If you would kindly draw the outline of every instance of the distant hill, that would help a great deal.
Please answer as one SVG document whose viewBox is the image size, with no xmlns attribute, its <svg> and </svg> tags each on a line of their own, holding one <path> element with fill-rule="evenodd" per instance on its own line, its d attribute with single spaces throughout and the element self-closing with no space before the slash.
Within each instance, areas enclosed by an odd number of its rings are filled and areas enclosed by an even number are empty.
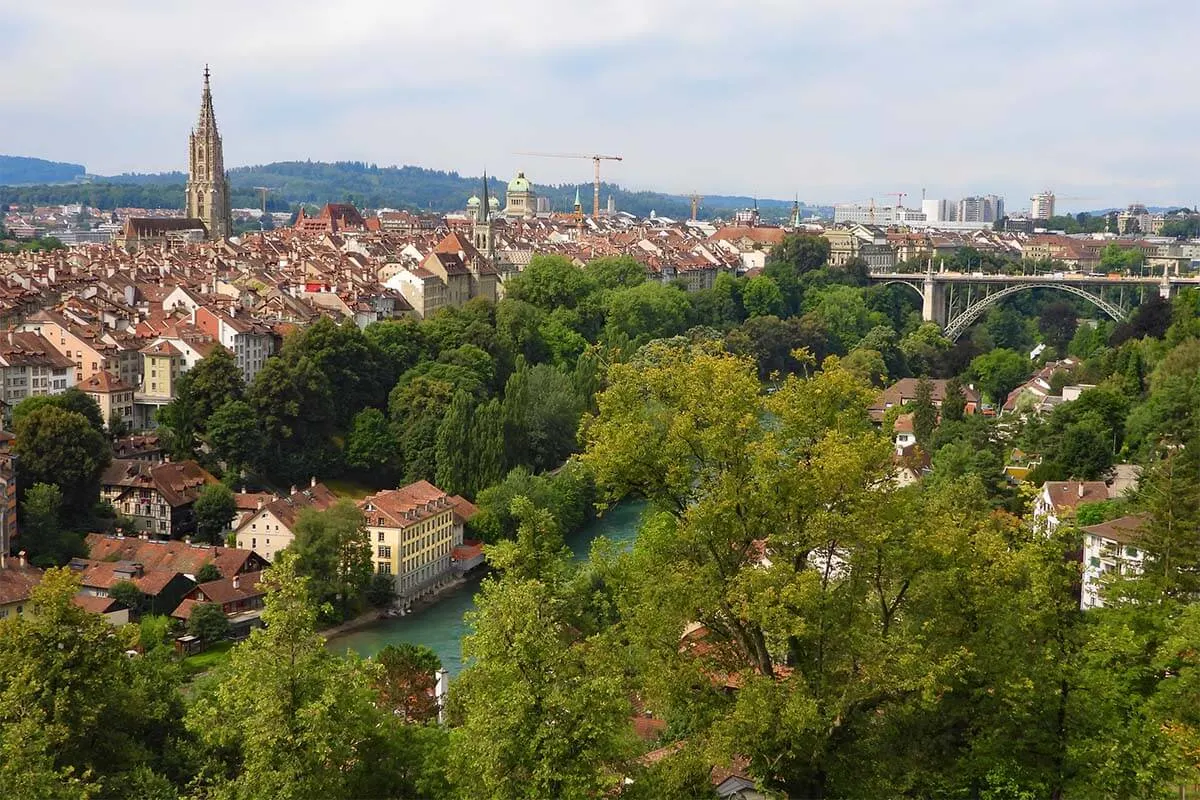
<svg viewBox="0 0 1200 800">
<path fill-rule="evenodd" d="M 50 161 L 36 158 L 0 155 L 0 185 L 18 185 L 68 183 L 83 178 L 86 171 L 84 165 Z"/>
<path fill-rule="evenodd" d="M 363 209 L 386 207 L 443 212 L 465 209 L 467 199 L 481 190 L 481 178 L 411 166 L 385 167 L 359 162 L 303 162 L 275 163 L 230 169 L 232 204 L 236 207 L 256 207 L 262 201 L 255 187 L 269 187 L 268 210 L 289 210 L 302 203 L 319 205 L 329 202 L 351 202 Z M 0 202 L 42 204 L 84 202 L 105 210 L 117 207 L 182 207 L 185 176 L 181 171 L 149 174 L 133 173 L 114 176 L 89 176 L 91 183 L 73 186 L 24 186 L 0 185 Z M 611 194 L 618 210 L 645 217 L 652 213 L 680 220 L 690 216 L 690 200 L 683 196 L 647 191 L 632 192 L 614 184 L 602 183 L 601 202 L 606 205 Z M 553 211 L 570 211 L 577 188 L 586 211 L 591 211 L 593 186 L 589 184 L 534 185 L 536 193 L 549 199 Z M 700 217 L 727 216 L 756 202 L 752 197 L 714 196 L 701 200 Z M 757 200 L 763 219 L 785 219 L 790 215 L 791 201 Z M 508 178 L 489 179 L 492 195 L 502 201 Z M 802 205 L 806 215 L 832 210 Z"/>
</svg>

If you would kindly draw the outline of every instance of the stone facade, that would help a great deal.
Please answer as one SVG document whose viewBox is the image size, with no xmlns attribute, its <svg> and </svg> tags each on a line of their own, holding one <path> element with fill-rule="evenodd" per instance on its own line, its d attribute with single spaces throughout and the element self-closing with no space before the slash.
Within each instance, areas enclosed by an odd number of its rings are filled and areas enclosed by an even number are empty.
<svg viewBox="0 0 1200 800">
<path fill-rule="evenodd" d="M 200 219 L 204 224 L 210 239 L 217 240 L 231 237 L 233 228 L 229 201 L 228 178 L 224 170 L 222 140 L 219 134 L 212 104 L 208 70 L 206 66 L 199 119 L 189 138 L 189 169 L 186 190 L 186 217 Z"/>
</svg>

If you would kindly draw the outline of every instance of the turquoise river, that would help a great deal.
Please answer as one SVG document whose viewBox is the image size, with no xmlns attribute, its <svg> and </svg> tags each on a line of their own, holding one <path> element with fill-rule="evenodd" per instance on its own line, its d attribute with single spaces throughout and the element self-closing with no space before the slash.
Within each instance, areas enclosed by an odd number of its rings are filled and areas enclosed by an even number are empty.
<svg viewBox="0 0 1200 800">
<path fill-rule="evenodd" d="M 475 608 L 474 597 L 482 577 L 475 576 L 440 597 L 437 602 L 409 616 L 382 620 L 369 626 L 330 639 L 327 646 L 340 652 L 350 650 L 364 657 L 370 657 L 389 644 L 408 642 L 425 645 L 437 653 L 446 669 L 454 676 L 462 669 L 462 640 L 467 631 L 464 615 Z M 592 541 L 601 536 L 626 547 L 631 546 L 637 533 L 645 503 L 640 501 L 627 501 L 611 509 L 601 518 L 566 539 L 576 559 L 586 558 Z"/>
</svg>

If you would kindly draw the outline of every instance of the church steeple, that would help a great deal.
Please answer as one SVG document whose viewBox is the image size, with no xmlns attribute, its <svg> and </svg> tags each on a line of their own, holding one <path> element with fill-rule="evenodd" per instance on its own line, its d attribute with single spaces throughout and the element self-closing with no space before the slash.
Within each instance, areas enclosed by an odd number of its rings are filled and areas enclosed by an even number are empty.
<svg viewBox="0 0 1200 800">
<path fill-rule="evenodd" d="M 489 260 L 494 261 L 494 245 L 488 180 L 486 170 L 483 175 L 483 183 L 480 204 L 475 219 L 473 229 L 473 244 L 478 251 L 486 256 Z"/>
<path fill-rule="evenodd" d="M 232 236 L 232 224 L 229 201 L 228 181 L 223 164 L 223 145 L 218 130 L 212 103 L 209 68 L 206 64 L 198 121 L 189 138 L 189 168 L 186 192 L 186 211 L 187 217 L 202 220 L 210 239 L 217 240 Z"/>
</svg>

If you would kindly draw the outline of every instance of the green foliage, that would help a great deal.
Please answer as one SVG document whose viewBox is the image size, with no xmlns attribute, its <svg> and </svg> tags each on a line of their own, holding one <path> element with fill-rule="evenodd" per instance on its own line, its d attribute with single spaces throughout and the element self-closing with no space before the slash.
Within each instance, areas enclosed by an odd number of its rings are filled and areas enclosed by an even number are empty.
<svg viewBox="0 0 1200 800">
<path fill-rule="evenodd" d="M 1089 503 L 1082 503 L 1075 507 L 1075 522 L 1080 527 L 1086 527 L 1102 523 L 1123 516 L 1129 512 L 1129 504 L 1120 498 Z"/>
<path fill-rule="evenodd" d="M 483 490 L 476 501 L 481 512 L 471 521 L 471 526 L 486 542 L 493 543 L 516 537 L 520 520 L 513 514 L 512 505 L 517 498 L 526 498 L 537 507 L 548 511 L 563 532 L 570 533 L 580 529 L 593 515 L 594 486 L 586 470 L 577 461 L 570 461 L 560 470 L 552 474 L 534 475 L 524 468 L 515 468 L 506 475 L 503 481 Z"/>
<path fill-rule="evenodd" d="M 221 579 L 222 577 L 220 570 L 213 562 L 210 561 L 203 564 L 195 576 L 198 583 L 204 583 Z"/>
<path fill-rule="evenodd" d="M 229 622 L 220 604 L 214 603 L 199 603 L 193 607 L 187 626 L 188 633 L 198 637 L 207 644 L 211 644 L 221 641 L 229 634 Z"/>
<path fill-rule="evenodd" d="M 928 448 L 932 441 L 934 431 L 937 425 L 938 412 L 932 401 L 932 383 L 926 378 L 922 378 L 917 383 L 915 399 L 913 403 L 913 428 L 918 443 Z"/>
<path fill-rule="evenodd" d="M 219 406 L 207 419 L 205 438 L 215 458 L 225 464 L 227 473 L 236 476 L 257 462 L 265 445 L 263 432 L 259 425 L 252 407 L 245 400 L 231 400 Z"/>
<path fill-rule="evenodd" d="M 381 703 L 407 721 L 421 723 L 432 721 L 437 718 L 437 706 L 433 691 L 436 683 L 436 674 L 443 666 L 435 652 L 423 645 L 402 642 L 398 644 L 389 644 L 377 653 L 372 660 L 381 667 L 374 684 Z"/>
<path fill-rule="evenodd" d="M 187 737 L 179 724 L 184 708 L 178 691 L 179 674 L 168 658 L 153 654 L 131 660 L 123 652 L 125 645 L 107 621 L 74 605 L 72 598 L 79 589 L 78 578 L 66 568 L 49 570 L 32 595 L 36 613 L 0 620 L 0 793 L 7 797 L 105 797 L 147 791 L 143 796 L 163 796 L 173 785 L 183 785 Z"/>
<path fill-rule="evenodd" d="M 765 275 L 760 275 L 748 280 L 743 289 L 742 300 L 746 313 L 750 317 L 773 316 L 777 317 L 783 313 L 784 307 L 784 297 L 778 285 L 769 277 Z"/>
<path fill-rule="evenodd" d="M 322 511 L 308 509 L 302 510 L 293 529 L 296 537 L 290 548 L 295 554 L 295 571 L 306 579 L 323 619 L 338 620 L 348 619 L 360 610 L 373 574 L 372 547 L 362 514 L 352 500 L 341 500 L 333 506 Z"/>
<path fill-rule="evenodd" d="M 243 398 L 245 388 L 241 370 L 237 366 L 233 354 L 223 347 L 216 346 L 190 370 L 180 377 L 177 384 L 177 397 L 175 401 L 190 406 L 192 415 L 196 420 L 197 433 L 204 434 L 211 416 L 228 402 L 239 401 Z"/>
<path fill-rule="evenodd" d="M 90 397 L 73 386 L 66 391 L 55 395 L 40 395 L 27 397 L 15 406 L 12 413 L 12 421 L 14 430 L 20 427 L 21 423 L 34 411 L 41 408 L 52 407 L 81 414 L 96 431 L 103 432 L 105 424 L 98 404 Z"/>
<path fill-rule="evenodd" d="M 228 530 L 237 513 L 236 501 L 232 492 L 227 486 L 221 483 L 215 483 L 204 486 L 193 506 L 196 523 L 196 533 L 199 540 L 212 544 L 220 544 L 222 540 L 222 533 Z"/>
<path fill-rule="evenodd" d="M 21 546 L 27 553 L 31 563 L 41 567 L 59 566 L 65 564 L 73 557 L 85 555 L 86 551 L 82 538 L 64 527 L 62 506 L 63 498 L 61 490 L 54 484 L 36 483 L 26 491 L 20 507 Z"/>
<path fill-rule="evenodd" d="M 186 725 L 200 743 L 205 766 L 196 789 L 202 797 L 227 798 L 287 797 L 302 800 L 341 797 L 420 797 L 417 787 L 422 759 L 419 733 L 410 730 L 379 704 L 372 685 L 378 673 L 371 663 L 341 658 L 326 648 L 314 628 L 318 613 L 307 591 L 307 582 L 296 573 L 295 557 L 285 551 L 264 577 L 268 594 L 263 617 L 267 627 L 253 631 L 249 639 L 232 650 L 228 662 L 202 689 L 187 714 Z"/>
<path fill-rule="evenodd" d="M 975 358 L 970 364 L 969 373 L 977 382 L 982 392 L 993 404 L 1002 405 L 1008 394 L 1025 380 L 1031 373 L 1030 361 L 1024 356 L 1011 350 L 997 349 Z"/>
<path fill-rule="evenodd" d="M 965 418 L 966 398 L 962 382 L 957 376 L 947 380 L 944 390 L 944 398 L 940 409 L 943 422 L 959 422 Z"/>
<path fill-rule="evenodd" d="M 684 331 L 689 324 L 690 304 L 684 291 L 675 287 L 651 282 L 615 291 L 607 297 L 606 310 L 607 315 L 606 336 L 610 339 L 625 337 L 636 346 L 654 339 L 672 336 Z"/>
<path fill-rule="evenodd" d="M 140 588 L 130 581 L 118 581 L 109 588 L 109 596 L 114 600 L 129 609 L 134 618 L 147 607 L 147 598 Z"/>
<path fill-rule="evenodd" d="M 142 616 L 138 623 L 138 643 L 144 653 L 149 653 L 160 648 L 169 648 L 169 639 L 173 623 L 169 616 L 148 614 Z"/>
<path fill-rule="evenodd" d="M 21 419 L 15 430 L 18 438 L 13 449 L 18 456 L 17 469 L 19 486 L 30 487 L 37 483 L 57 485 L 62 495 L 61 510 L 64 524 L 86 521 L 99 497 L 101 475 L 111 460 L 111 452 L 108 441 L 100 431 L 100 425 L 94 426 L 81 414 L 51 405 L 34 409 Z"/>
<path fill-rule="evenodd" d="M 356 415 L 346 441 L 345 460 L 347 465 L 359 471 L 377 486 L 391 485 L 398 470 L 400 456 L 393 433 L 384 413 L 375 408 L 365 408 Z"/>
<path fill-rule="evenodd" d="M 471 419 L 475 405 L 466 391 L 460 389 L 453 397 L 437 432 L 436 447 L 437 471 L 436 484 L 449 493 L 474 495 L 476 490 L 472 459 Z"/>
</svg>

